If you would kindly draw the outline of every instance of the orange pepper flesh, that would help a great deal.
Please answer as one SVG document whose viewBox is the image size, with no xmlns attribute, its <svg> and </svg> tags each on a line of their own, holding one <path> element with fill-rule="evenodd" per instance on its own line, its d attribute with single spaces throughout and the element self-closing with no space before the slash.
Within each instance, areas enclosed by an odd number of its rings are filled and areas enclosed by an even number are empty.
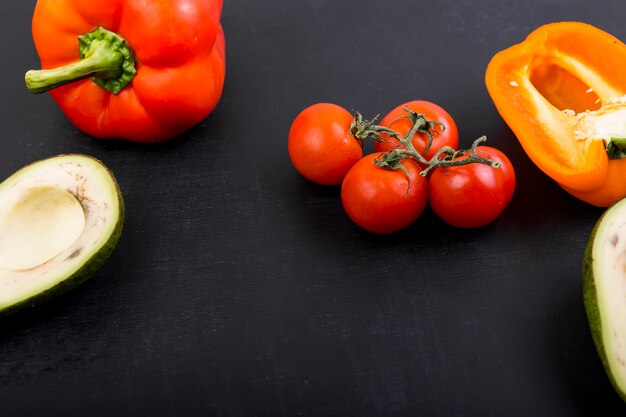
<svg viewBox="0 0 626 417">
<path fill-rule="evenodd" d="M 68 118 L 81 130 L 96 138 L 121 138 L 138 142 L 158 142 L 177 136 L 204 119 L 216 106 L 221 96 L 225 75 L 225 42 L 220 20 L 223 0 L 150 0 L 146 1 L 116 0 L 37 0 L 32 22 L 33 38 L 43 69 L 59 68 L 78 62 L 78 38 L 100 26 L 124 38 L 134 53 L 137 68 L 133 80 L 116 95 L 86 78 L 55 88 L 49 92 Z"/>
<path fill-rule="evenodd" d="M 522 42 L 496 54 L 488 66 L 485 79 L 488 91 L 498 111 L 517 137 L 528 156 L 539 168 L 575 197 L 594 205 L 605 207 L 626 195 L 626 159 L 609 159 L 603 140 L 577 138 L 576 127 L 563 110 L 570 110 L 576 113 L 602 110 L 615 103 L 615 99 L 626 95 L 626 46 L 613 36 L 588 24 L 576 22 L 562 22 L 544 25 L 533 32 Z"/>
</svg>

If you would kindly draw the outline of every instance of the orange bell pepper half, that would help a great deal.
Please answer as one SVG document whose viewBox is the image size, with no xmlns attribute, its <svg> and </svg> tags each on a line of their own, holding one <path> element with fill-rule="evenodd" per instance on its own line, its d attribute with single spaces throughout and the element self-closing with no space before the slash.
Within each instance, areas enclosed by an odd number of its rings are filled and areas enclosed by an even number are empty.
<svg viewBox="0 0 626 417">
<path fill-rule="evenodd" d="M 27 87 L 33 94 L 49 91 L 67 117 L 81 130 L 96 138 L 121 138 L 138 142 L 156 142 L 169 139 L 180 134 L 201 121 L 216 107 L 221 96 L 225 75 L 225 48 L 224 35 L 220 22 L 223 0 L 37 0 L 32 21 L 32 33 L 43 70 L 27 72 L 25 79 Z"/>
<path fill-rule="evenodd" d="M 591 25 L 577 22 L 562 22 L 544 25 L 534 31 L 522 42 L 496 54 L 488 65 L 485 78 L 488 91 L 498 111 L 517 137 L 526 153 L 535 164 L 569 193 L 584 201 L 597 206 L 606 207 L 626 195 L 626 58 L 626 45 L 611 35 Z"/>
</svg>

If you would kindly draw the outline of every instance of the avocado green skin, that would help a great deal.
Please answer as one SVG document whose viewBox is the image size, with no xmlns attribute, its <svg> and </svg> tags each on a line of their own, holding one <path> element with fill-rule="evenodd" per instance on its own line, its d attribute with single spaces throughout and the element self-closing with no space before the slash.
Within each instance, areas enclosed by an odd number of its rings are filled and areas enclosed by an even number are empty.
<svg viewBox="0 0 626 417">
<path fill-rule="evenodd" d="M 122 233 L 125 213 L 125 208 L 121 191 L 118 183 L 110 170 L 98 160 L 92 157 L 87 156 L 101 164 L 110 176 L 115 186 L 119 203 L 119 216 L 113 232 L 108 240 L 97 253 L 92 256 L 80 269 L 56 285 L 34 296 L 19 302 L 0 310 L 0 318 L 6 317 L 27 309 L 35 307 L 70 290 L 75 288 L 86 281 L 103 265 L 113 252 Z M 85 158 L 86 155 L 79 155 Z M 30 164 L 21 169 L 27 168 Z"/>
<path fill-rule="evenodd" d="M 583 294 L 584 304 L 592 336 L 599 356 L 609 379 L 615 390 L 620 396 L 622 400 L 626 402 L 626 393 L 621 391 L 612 374 L 608 360 L 602 337 L 602 324 L 598 304 L 597 290 L 595 283 L 595 275 L 593 269 L 594 260 L 592 256 L 595 238 L 600 225 L 606 218 L 610 216 L 612 209 L 621 202 L 626 203 L 626 199 L 617 202 L 612 206 L 602 215 L 593 228 L 584 253 L 582 273 Z"/>
</svg>

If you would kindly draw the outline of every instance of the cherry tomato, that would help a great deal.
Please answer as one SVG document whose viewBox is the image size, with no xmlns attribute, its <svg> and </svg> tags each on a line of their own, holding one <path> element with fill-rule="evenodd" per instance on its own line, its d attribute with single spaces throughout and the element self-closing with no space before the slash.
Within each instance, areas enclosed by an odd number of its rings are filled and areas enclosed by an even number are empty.
<svg viewBox="0 0 626 417">
<path fill-rule="evenodd" d="M 313 182 L 324 185 L 339 185 L 348 171 L 363 155 L 362 144 L 350 132 L 350 127 L 354 119 L 352 115 L 344 108 L 334 104 L 326 103 L 318 103 L 307 108 L 298 115 L 291 126 L 288 142 L 288 150 L 291 161 L 298 172 L 306 178 Z"/>
<path fill-rule="evenodd" d="M 435 169 L 430 177 L 428 185 L 428 196 L 431 207 L 436 214 L 448 224 L 462 228 L 475 228 L 483 226 L 495 220 L 502 212 L 510 200 L 515 186 L 515 176 L 513 167 L 504 154 L 495 156 L 494 148 L 477 146 L 477 155 L 487 158 L 491 157 L 502 164 L 500 168 L 496 168 L 480 163 L 473 163 L 466 165 Z M 462 156 L 458 159 L 466 158 L 468 156 Z"/>
<path fill-rule="evenodd" d="M 390 112 L 381 120 L 380 125 L 388 127 L 397 132 L 404 137 L 408 132 L 412 126 L 411 122 L 405 117 L 407 113 L 402 109 L 407 108 L 425 116 L 428 121 L 435 121 L 443 124 L 444 129 L 440 126 L 434 126 L 433 142 L 428 152 L 424 154 L 425 148 L 428 142 L 428 136 L 422 133 L 417 134 L 412 138 L 413 147 L 429 161 L 435 155 L 438 150 L 445 146 L 449 146 L 455 150 L 458 148 L 458 130 L 456 124 L 451 116 L 442 108 L 434 103 L 422 100 L 416 100 L 404 104 L 397 107 Z M 399 140 L 382 134 L 383 141 L 376 141 L 374 147 L 377 152 L 388 151 L 399 146 Z"/>
<path fill-rule="evenodd" d="M 381 154 L 375 153 L 366 156 L 354 165 L 344 179 L 341 190 L 341 196 L 344 209 L 350 218 L 358 225 L 366 230 L 376 233 L 391 233 L 406 227 L 415 221 L 423 211 L 427 202 L 427 180 L 419 174 L 421 170 L 417 163 L 412 160 L 406 160 L 402 162 L 408 173 L 401 170 L 389 170 L 377 166 L 373 160 Z"/>
<path fill-rule="evenodd" d="M 496 161 L 501 164 L 500 169 L 503 175 L 505 183 L 505 187 L 509 202 L 512 199 L 516 184 L 516 175 L 512 164 L 506 155 L 498 149 L 488 146 L 478 146 L 477 149 L 479 155 Z"/>
</svg>

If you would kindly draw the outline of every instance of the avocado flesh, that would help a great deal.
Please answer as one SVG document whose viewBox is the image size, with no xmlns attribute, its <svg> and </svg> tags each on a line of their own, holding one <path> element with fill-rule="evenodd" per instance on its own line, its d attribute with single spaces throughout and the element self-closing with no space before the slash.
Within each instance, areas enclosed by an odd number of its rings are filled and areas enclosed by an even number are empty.
<svg viewBox="0 0 626 417">
<path fill-rule="evenodd" d="M 123 201 L 115 178 L 101 162 L 85 155 L 62 155 L 34 163 L 18 171 L 0 185 L 0 315 L 11 313 L 22 307 L 34 305 L 81 283 L 100 267 L 113 250 L 121 233 L 123 218 Z"/>
<path fill-rule="evenodd" d="M 618 394 L 626 401 L 626 199 L 622 199 L 608 209 L 595 226 L 587 247 L 583 268 L 583 288 L 585 305 L 594 342 L 607 374 Z"/>
</svg>

